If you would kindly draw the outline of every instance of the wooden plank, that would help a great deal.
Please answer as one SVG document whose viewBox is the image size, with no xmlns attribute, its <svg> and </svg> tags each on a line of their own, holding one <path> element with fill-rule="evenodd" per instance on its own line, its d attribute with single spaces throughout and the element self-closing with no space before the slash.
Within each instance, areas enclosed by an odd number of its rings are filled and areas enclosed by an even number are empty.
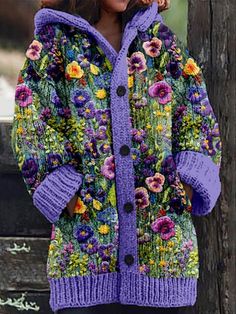
<svg viewBox="0 0 236 314">
<path fill-rule="evenodd" d="M 0 292 L 0 314 L 16 314 L 23 313 L 21 314 L 29 313 L 33 314 L 34 313 L 49 314 L 53 313 L 50 307 L 49 302 L 49 292 L 34 292 L 28 291 L 22 292 L 14 291 L 16 292 L 10 291 L 5 292 Z"/>
<path fill-rule="evenodd" d="M 215 113 L 218 119 L 223 145 L 223 157 L 221 171 L 222 192 L 216 206 L 211 214 L 204 217 L 194 217 L 194 222 L 198 236 L 198 240 L 200 253 L 200 278 L 198 290 L 198 300 L 195 307 L 185 312 L 188 313 L 202 313 L 206 314 L 223 313 L 231 314 L 235 313 L 236 305 L 236 268 L 235 248 L 236 244 L 235 228 L 236 216 L 235 199 L 236 201 L 235 188 L 236 178 L 235 174 L 236 138 L 235 120 L 236 114 L 236 97 L 235 93 L 236 71 L 236 51 L 235 47 L 236 37 L 236 25 L 235 21 L 236 9 L 236 2 L 229 0 L 203 0 L 201 1 L 189 0 L 188 21 L 188 45 L 190 52 L 204 68 L 203 70 L 206 80 L 210 100 Z"/>
<path fill-rule="evenodd" d="M 46 275 L 46 264 L 49 244 L 50 240 L 46 238 L 27 238 L 5 237 L 1 237 L 0 240 L 0 291 L 7 291 L 12 290 L 22 291 L 26 290 L 45 291 L 49 290 L 49 286 Z"/>
</svg>

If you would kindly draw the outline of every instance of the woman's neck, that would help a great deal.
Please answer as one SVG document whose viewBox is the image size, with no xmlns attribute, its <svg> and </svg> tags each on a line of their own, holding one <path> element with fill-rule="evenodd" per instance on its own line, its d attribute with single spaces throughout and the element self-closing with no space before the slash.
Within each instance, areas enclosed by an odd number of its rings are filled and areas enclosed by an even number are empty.
<svg viewBox="0 0 236 314">
<path fill-rule="evenodd" d="M 94 25 L 97 30 L 106 38 L 117 52 L 120 50 L 122 34 L 122 29 L 120 19 L 118 14 L 117 13 L 109 12 L 104 9 L 101 8 L 101 16 L 99 21 Z"/>
</svg>

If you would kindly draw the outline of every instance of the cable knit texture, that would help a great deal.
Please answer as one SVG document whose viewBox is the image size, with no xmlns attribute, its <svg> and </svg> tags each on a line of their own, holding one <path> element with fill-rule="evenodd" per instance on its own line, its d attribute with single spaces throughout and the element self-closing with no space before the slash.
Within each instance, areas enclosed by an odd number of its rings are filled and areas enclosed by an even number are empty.
<svg viewBox="0 0 236 314">
<path fill-rule="evenodd" d="M 192 306 L 196 303 L 199 266 L 197 237 L 191 215 L 205 215 L 211 212 L 220 194 L 221 186 L 219 173 L 221 161 L 221 143 L 218 123 L 209 99 L 202 69 L 173 31 L 163 22 L 163 18 L 159 15 L 157 3 L 153 2 L 150 7 L 138 10 L 125 25 L 120 52 L 116 52 L 109 42 L 91 25 L 81 17 L 56 10 L 43 8 L 36 13 L 34 39 L 27 49 L 25 61 L 19 73 L 15 97 L 15 111 L 12 129 L 12 148 L 28 192 L 32 196 L 34 205 L 52 225 L 52 229 L 47 262 L 47 277 L 50 284 L 50 305 L 53 310 L 115 302 L 160 307 Z M 64 208 L 75 193 L 78 197 L 74 209 L 74 215 L 70 216 Z M 193 197 L 191 201 L 182 183 L 188 183 L 193 188 Z"/>
</svg>

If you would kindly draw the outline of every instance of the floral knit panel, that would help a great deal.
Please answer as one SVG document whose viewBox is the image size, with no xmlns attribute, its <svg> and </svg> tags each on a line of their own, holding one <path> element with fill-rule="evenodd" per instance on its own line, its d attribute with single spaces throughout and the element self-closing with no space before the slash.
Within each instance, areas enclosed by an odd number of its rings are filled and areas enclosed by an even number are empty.
<svg viewBox="0 0 236 314">
<path fill-rule="evenodd" d="M 137 224 L 139 259 L 139 268 L 140 272 L 153 277 L 199 277 L 198 248 L 196 234 L 191 215 L 192 205 L 184 189 L 176 168 L 174 154 L 182 150 L 193 150 L 210 156 L 214 162 L 219 165 L 221 158 L 221 145 L 216 118 L 209 103 L 206 88 L 201 70 L 175 35 L 166 25 L 156 21 L 146 33 L 140 33 L 130 48 L 127 60 L 128 64 L 128 80 L 130 92 L 130 103 L 132 130 L 132 140 L 133 146 L 131 150 L 135 172 L 135 196 L 137 215 Z"/>
<path fill-rule="evenodd" d="M 63 52 L 65 59 L 66 96 L 70 114 L 67 120 L 67 129 L 65 133 L 70 142 L 74 143 L 74 150 L 82 158 L 78 169 L 84 176 L 83 182 L 79 190 L 79 194 L 73 217 L 69 217 L 65 210 L 53 227 L 47 265 L 48 276 L 55 278 L 79 275 L 87 275 L 114 272 L 118 270 L 118 214 L 116 203 L 114 157 L 112 148 L 110 110 L 108 101 L 112 67 L 109 61 L 97 46 L 93 38 L 72 27 L 64 27 Z"/>
<path fill-rule="evenodd" d="M 60 41 L 62 33 L 59 27 L 55 26 L 46 26 L 33 40 L 27 49 L 24 63 L 19 73 L 15 93 L 15 111 L 12 125 L 11 142 L 13 152 L 16 159 L 28 192 L 31 195 L 48 174 L 60 166 L 65 164 L 78 165 L 79 159 L 72 146 L 64 134 L 67 118 L 70 113 L 70 109 L 66 106 L 64 76 L 64 71 L 63 58 L 61 54 Z"/>
</svg>

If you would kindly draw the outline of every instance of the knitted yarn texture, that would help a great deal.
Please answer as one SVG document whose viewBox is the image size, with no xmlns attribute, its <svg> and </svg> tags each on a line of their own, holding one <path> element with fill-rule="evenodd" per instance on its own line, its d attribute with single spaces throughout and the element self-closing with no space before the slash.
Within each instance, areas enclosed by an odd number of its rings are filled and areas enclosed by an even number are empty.
<svg viewBox="0 0 236 314">
<path fill-rule="evenodd" d="M 158 4 L 154 2 L 150 7 L 138 11 L 125 27 L 119 54 L 102 35 L 83 18 L 56 10 L 44 8 L 36 12 L 34 39 L 27 49 L 25 60 L 18 77 L 15 96 L 15 111 L 12 129 L 12 148 L 26 187 L 36 207 L 52 225 L 52 229 L 47 262 L 47 277 L 50 284 L 50 305 L 53 311 L 67 307 L 78 307 L 115 302 L 158 307 L 192 306 L 196 303 L 199 266 L 197 238 L 191 215 L 202 216 L 211 213 L 222 190 L 219 174 L 221 162 L 221 142 L 218 123 L 209 100 L 202 69 L 173 31 L 166 25 L 158 12 Z M 78 198 L 72 218 L 64 209 L 76 192 Z M 187 182 L 193 189 L 193 199 L 189 199 L 181 182 Z"/>
</svg>

